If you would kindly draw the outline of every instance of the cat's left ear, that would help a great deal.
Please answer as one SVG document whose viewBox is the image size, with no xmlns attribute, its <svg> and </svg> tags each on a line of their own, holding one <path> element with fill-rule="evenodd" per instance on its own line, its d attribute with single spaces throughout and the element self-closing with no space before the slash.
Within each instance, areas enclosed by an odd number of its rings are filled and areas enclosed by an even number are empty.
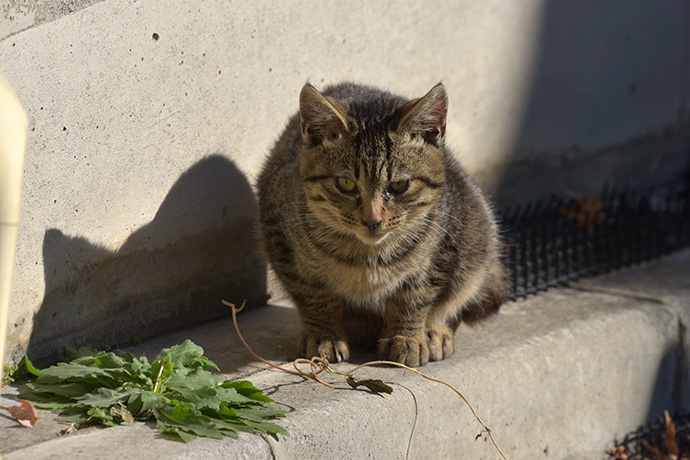
<svg viewBox="0 0 690 460">
<path fill-rule="evenodd" d="M 423 137 L 426 142 L 437 146 L 441 146 L 445 137 L 447 112 L 448 106 L 448 97 L 444 86 L 440 82 L 430 90 L 424 97 L 410 101 L 404 104 L 398 109 L 400 113 L 400 120 L 397 125 L 397 130 L 401 132 L 407 132 L 414 136 L 418 135 Z"/>
</svg>

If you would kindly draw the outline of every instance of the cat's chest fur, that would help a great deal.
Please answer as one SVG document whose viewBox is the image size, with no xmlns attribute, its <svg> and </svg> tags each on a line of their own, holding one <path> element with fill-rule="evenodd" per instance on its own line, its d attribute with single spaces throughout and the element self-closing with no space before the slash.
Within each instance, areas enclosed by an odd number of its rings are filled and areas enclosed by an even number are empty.
<svg viewBox="0 0 690 460">
<path fill-rule="evenodd" d="M 398 289 L 405 280 L 428 269 L 429 259 L 421 257 L 423 252 L 427 249 L 425 245 L 420 244 L 407 248 L 385 241 L 377 247 L 363 250 L 356 241 L 344 242 L 336 237 L 332 242 L 327 241 L 316 244 L 311 240 L 298 245 L 301 249 L 296 253 L 297 267 L 302 277 L 322 283 L 348 303 L 363 306 L 378 305 Z M 414 263 L 409 262 L 414 259 Z"/>
</svg>

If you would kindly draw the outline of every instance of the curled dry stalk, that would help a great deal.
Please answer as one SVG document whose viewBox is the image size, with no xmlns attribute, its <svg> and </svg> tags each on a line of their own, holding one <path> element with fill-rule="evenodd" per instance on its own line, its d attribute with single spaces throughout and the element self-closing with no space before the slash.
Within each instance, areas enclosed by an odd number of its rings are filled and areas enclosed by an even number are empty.
<svg viewBox="0 0 690 460">
<path fill-rule="evenodd" d="M 491 429 L 483 422 L 470 403 L 462 393 L 450 384 L 444 381 L 429 376 L 415 368 L 396 362 L 380 360 L 368 362 L 357 366 L 345 373 L 332 369 L 329 365 L 328 360 L 319 357 L 315 357 L 311 359 L 302 358 L 298 358 L 293 361 L 294 370 L 292 370 L 279 366 L 263 358 L 252 350 L 241 334 L 237 320 L 237 313 L 243 310 L 246 304 L 246 299 L 239 308 L 234 304 L 223 300 L 221 302 L 232 309 L 232 316 L 234 325 L 239 338 L 247 350 L 257 359 L 267 365 L 281 371 L 292 375 L 301 376 L 318 382 L 330 388 L 335 387 L 318 377 L 325 371 L 334 374 L 343 376 L 349 384 L 353 378 L 353 374 L 364 367 L 379 365 L 388 365 L 405 369 L 413 372 L 430 381 L 446 386 L 458 395 L 468 407 L 475 418 L 482 426 L 487 433 L 494 446 L 504 460 L 508 460 L 503 452 L 498 445 L 493 436 Z M 310 371 L 306 372 L 301 369 L 300 365 L 309 364 Z"/>
</svg>

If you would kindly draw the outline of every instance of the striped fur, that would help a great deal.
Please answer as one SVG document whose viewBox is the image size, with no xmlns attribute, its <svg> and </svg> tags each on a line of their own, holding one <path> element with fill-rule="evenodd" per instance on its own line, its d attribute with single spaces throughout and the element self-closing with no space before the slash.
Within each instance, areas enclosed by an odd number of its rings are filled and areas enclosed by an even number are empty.
<svg viewBox="0 0 690 460">
<path fill-rule="evenodd" d="M 381 358 L 416 366 L 448 357 L 453 351 L 453 334 L 459 323 L 483 318 L 497 310 L 503 298 L 505 284 L 496 225 L 486 199 L 443 144 L 448 100 L 443 85 L 437 85 L 424 97 L 410 101 L 389 93 L 363 86 L 347 83 L 331 87 L 321 93 L 309 85 L 302 88 L 299 113 L 293 117 L 272 151 L 258 180 L 259 209 L 263 248 L 277 276 L 296 303 L 304 326 L 298 346 L 301 356 L 321 356 L 331 361 L 348 360 L 351 340 L 376 343 Z"/>
</svg>

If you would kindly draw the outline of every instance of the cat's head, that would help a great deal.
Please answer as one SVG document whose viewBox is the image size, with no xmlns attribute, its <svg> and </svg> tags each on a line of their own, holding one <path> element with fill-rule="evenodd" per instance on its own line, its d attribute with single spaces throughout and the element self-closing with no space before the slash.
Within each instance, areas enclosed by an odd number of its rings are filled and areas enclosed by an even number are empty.
<svg viewBox="0 0 690 460">
<path fill-rule="evenodd" d="M 357 94 L 348 93 L 341 100 L 323 95 L 311 85 L 305 85 L 300 94 L 300 114 L 303 145 L 300 154 L 300 172 L 310 209 L 324 225 L 341 234 L 354 236 L 366 244 L 377 244 L 394 233 L 402 238 L 423 227 L 429 211 L 438 201 L 445 183 L 444 140 L 448 100 L 444 86 L 439 83 L 422 98 L 408 101 L 386 93 L 370 90 Z"/>
</svg>

